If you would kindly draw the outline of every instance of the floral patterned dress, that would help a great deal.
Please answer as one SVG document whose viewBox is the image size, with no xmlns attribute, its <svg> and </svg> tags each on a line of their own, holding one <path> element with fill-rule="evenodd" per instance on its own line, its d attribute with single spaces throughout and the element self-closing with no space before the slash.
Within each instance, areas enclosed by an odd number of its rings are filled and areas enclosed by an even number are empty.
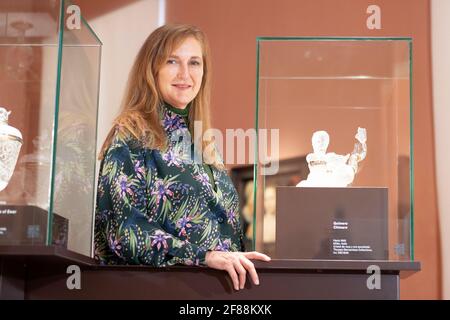
<svg viewBox="0 0 450 320">
<path fill-rule="evenodd" d="M 244 250 L 237 193 L 226 171 L 193 161 L 193 156 L 179 150 L 185 150 L 182 137 L 188 132 L 187 113 L 166 105 L 161 108 L 161 120 L 168 137 L 168 147 L 164 152 L 143 147 L 134 139 L 117 133 L 100 166 L 95 221 L 95 258 L 103 264 L 144 264 L 158 267 L 177 264 L 196 265 L 205 264 L 205 255 L 208 250 L 235 251 Z M 192 150 L 192 140 L 188 140 Z"/>
</svg>

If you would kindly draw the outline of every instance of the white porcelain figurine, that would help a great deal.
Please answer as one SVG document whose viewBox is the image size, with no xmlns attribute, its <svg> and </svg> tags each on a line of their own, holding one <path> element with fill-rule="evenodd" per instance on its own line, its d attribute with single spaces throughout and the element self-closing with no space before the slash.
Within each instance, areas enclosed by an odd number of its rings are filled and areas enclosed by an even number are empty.
<svg viewBox="0 0 450 320">
<path fill-rule="evenodd" d="M 308 154 L 306 158 L 310 172 L 306 180 L 303 180 L 296 186 L 301 187 L 346 187 L 352 183 L 358 168 L 358 163 L 366 157 L 367 151 L 367 133 L 365 128 L 359 127 L 355 136 L 357 141 L 351 154 L 341 155 L 334 153 L 326 153 L 329 143 L 329 134 L 325 131 L 315 131 L 312 138 L 313 153 Z"/>
</svg>

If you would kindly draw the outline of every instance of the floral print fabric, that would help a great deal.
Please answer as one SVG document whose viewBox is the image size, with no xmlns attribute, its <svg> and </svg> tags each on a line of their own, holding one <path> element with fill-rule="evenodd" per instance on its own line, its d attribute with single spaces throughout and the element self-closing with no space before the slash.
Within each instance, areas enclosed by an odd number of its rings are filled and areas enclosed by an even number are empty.
<svg viewBox="0 0 450 320">
<path fill-rule="evenodd" d="M 177 264 L 192 265 L 204 264 L 206 251 L 211 250 L 234 251 L 244 250 L 237 193 L 226 171 L 211 167 L 214 180 L 208 175 L 203 164 L 195 163 L 184 147 L 183 139 L 188 131 L 186 119 L 164 106 L 161 109 L 161 120 L 169 141 L 168 148 L 163 152 L 158 150 L 144 148 L 134 139 L 117 133 L 101 164 L 98 182 L 97 202 L 95 220 L 95 258 L 103 264 L 144 264 L 158 267 Z M 191 139 L 189 143 L 192 151 Z"/>
</svg>

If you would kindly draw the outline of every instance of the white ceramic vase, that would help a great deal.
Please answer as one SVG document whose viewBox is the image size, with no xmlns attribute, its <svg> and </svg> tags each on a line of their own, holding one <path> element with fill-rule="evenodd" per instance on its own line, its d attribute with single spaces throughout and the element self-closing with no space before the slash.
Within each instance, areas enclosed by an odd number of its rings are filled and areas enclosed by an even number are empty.
<svg viewBox="0 0 450 320">
<path fill-rule="evenodd" d="M 0 107 L 0 192 L 7 187 L 15 168 L 20 150 L 23 142 L 21 132 L 17 129 L 9 125 L 8 124 L 8 118 L 11 113 L 11 111 L 8 112 L 5 108 Z"/>
</svg>

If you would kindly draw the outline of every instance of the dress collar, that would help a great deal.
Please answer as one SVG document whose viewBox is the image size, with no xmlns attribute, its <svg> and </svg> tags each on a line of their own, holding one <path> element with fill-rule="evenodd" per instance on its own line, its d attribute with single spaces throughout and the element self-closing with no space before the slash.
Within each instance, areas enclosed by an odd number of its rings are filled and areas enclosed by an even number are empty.
<svg viewBox="0 0 450 320">
<path fill-rule="evenodd" d="M 188 117 L 191 104 L 190 102 L 184 109 L 177 108 L 173 106 L 166 102 L 163 103 L 163 104 L 165 108 L 171 112 L 181 116 L 184 117 Z"/>
</svg>

